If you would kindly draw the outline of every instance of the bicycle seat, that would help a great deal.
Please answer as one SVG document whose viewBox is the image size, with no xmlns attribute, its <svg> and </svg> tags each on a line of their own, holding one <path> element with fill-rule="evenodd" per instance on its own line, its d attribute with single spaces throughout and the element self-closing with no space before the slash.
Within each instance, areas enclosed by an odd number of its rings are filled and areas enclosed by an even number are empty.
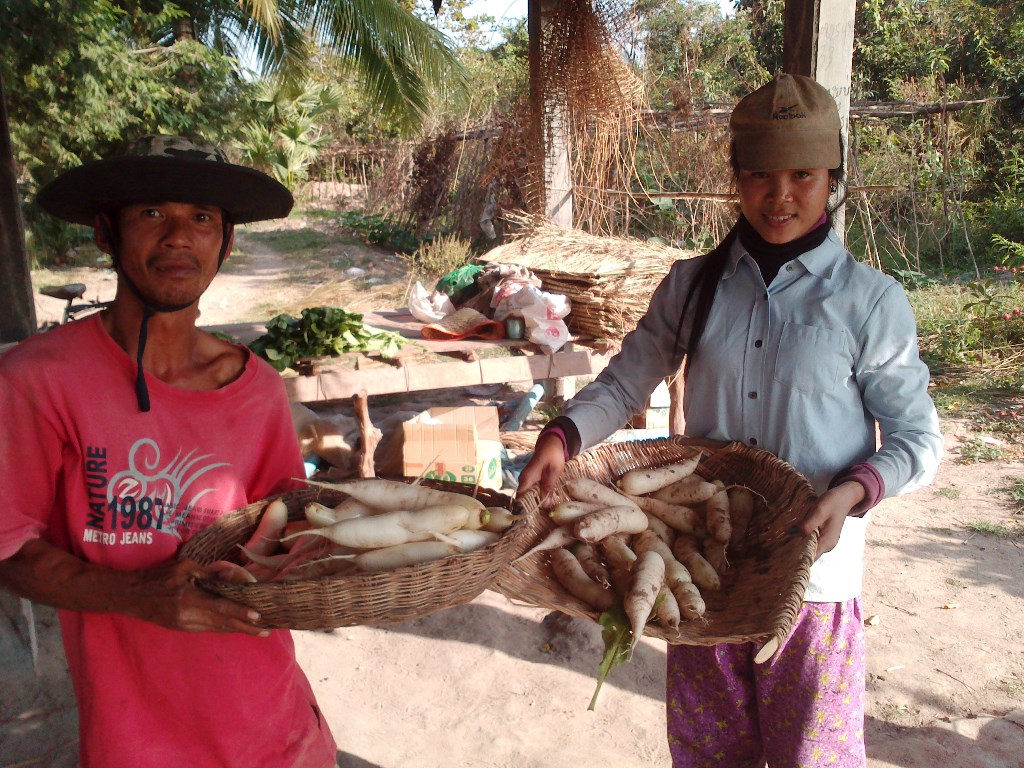
<svg viewBox="0 0 1024 768">
<path fill-rule="evenodd" d="M 40 289 L 41 294 L 55 298 L 68 301 L 81 298 L 85 294 L 87 287 L 85 284 L 77 283 L 54 286 L 47 286 Z"/>
</svg>

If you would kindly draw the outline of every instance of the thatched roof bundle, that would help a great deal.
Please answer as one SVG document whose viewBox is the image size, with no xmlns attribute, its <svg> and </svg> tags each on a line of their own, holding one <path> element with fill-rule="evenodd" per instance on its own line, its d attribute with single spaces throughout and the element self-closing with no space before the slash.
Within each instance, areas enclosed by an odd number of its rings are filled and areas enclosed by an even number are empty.
<svg viewBox="0 0 1024 768">
<path fill-rule="evenodd" d="M 572 309 L 565 321 L 571 333 L 579 337 L 619 341 L 633 329 L 648 307 L 651 295 L 675 260 L 694 257 L 698 253 L 638 240 L 595 236 L 582 231 L 558 227 L 551 224 L 534 222 L 521 237 L 493 249 L 481 257 L 484 262 L 518 264 L 529 269 L 541 280 L 543 291 L 568 296 Z"/>
</svg>

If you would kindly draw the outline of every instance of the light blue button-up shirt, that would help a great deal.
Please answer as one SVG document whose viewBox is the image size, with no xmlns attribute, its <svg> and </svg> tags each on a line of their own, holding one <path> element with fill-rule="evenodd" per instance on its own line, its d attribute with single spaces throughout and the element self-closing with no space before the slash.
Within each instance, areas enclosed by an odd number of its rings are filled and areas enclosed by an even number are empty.
<svg viewBox="0 0 1024 768">
<path fill-rule="evenodd" d="M 906 492 L 931 482 L 941 457 L 942 441 L 936 411 L 927 390 L 929 372 L 919 356 L 914 315 L 902 287 L 895 280 L 852 258 L 832 231 L 825 242 L 784 265 L 769 287 L 765 286 L 759 268 L 738 240 L 734 243 L 686 384 L 683 404 L 686 435 L 739 441 L 771 452 L 798 468 L 821 494 L 837 472 L 867 460 L 883 478 L 886 497 Z M 652 296 L 651 307 L 605 370 L 567 405 L 565 413 L 577 427 L 584 449 L 602 441 L 642 408 L 658 383 L 677 371 L 691 324 L 684 323 L 679 346 L 675 342 L 680 313 L 693 276 L 706 256 L 677 262 Z M 843 601 L 861 594 L 864 541 L 870 515 L 846 520 L 839 544 L 815 563 L 805 599 L 812 601 Z"/>
</svg>

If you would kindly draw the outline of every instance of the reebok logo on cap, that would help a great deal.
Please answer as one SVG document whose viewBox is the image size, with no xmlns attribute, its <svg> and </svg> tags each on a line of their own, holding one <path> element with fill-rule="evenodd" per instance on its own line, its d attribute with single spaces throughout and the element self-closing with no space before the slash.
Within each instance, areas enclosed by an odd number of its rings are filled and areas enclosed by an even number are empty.
<svg viewBox="0 0 1024 768">
<path fill-rule="evenodd" d="M 806 118 L 807 114 L 803 111 L 799 111 L 799 104 L 794 104 L 789 106 L 780 106 L 772 117 L 773 120 L 789 120 Z"/>
</svg>

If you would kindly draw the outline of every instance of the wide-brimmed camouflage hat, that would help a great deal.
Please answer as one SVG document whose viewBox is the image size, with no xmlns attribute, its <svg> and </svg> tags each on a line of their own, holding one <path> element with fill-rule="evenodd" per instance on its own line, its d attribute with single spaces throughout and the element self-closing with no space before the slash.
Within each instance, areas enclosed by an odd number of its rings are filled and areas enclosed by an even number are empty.
<svg viewBox="0 0 1024 768">
<path fill-rule="evenodd" d="M 222 151 L 213 145 L 179 136 L 149 135 L 128 142 L 120 151 L 107 158 L 87 163 L 64 172 L 39 192 L 37 201 L 43 209 L 64 220 L 91 226 L 97 214 L 133 204 L 175 202 L 217 206 L 224 210 L 235 224 L 286 217 L 293 206 L 293 197 L 287 188 L 263 172 L 230 162 Z"/>
</svg>

